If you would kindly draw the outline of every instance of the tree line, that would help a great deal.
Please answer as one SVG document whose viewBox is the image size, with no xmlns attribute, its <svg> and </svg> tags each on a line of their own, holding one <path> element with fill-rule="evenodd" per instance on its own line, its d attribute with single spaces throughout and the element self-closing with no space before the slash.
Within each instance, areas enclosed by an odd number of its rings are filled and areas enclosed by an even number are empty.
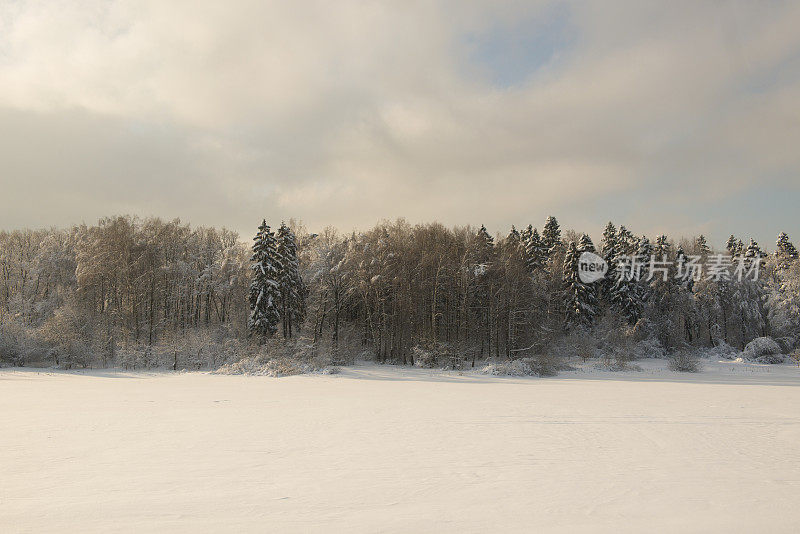
<svg viewBox="0 0 800 534">
<path fill-rule="evenodd" d="M 281 223 L 275 232 L 263 221 L 249 247 L 233 231 L 160 220 L 120 216 L 101 219 L 96 225 L 58 229 L 0 232 L 0 359 L 17 364 L 172 366 L 216 366 L 263 344 L 277 343 L 342 362 L 356 357 L 412 365 L 420 347 L 440 360 L 469 365 L 484 359 L 514 359 L 548 351 L 570 339 L 605 339 L 608 345 L 623 344 L 626 339 L 652 340 L 668 351 L 728 344 L 739 349 L 755 337 L 770 335 L 793 347 L 800 327 L 800 273 L 796 249 L 785 233 L 779 235 L 774 252 L 768 255 L 753 241 L 730 237 L 724 255 L 760 267 L 759 279 L 717 279 L 684 275 L 697 260 L 708 261 L 716 255 L 702 235 L 689 239 L 637 236 L 625 227 L 608 223 L 597 247 L 587 234 L 562 229 L 556 217 L 548 217 L 540 229 L 531 226 L 494 236 L 484 227 L 446 227 L 438 223 L 412 225 L 402 220 L 382 222 L 367 231 L 342 234 L 330 227 L 311 234 L 300 222 Z M 577 261 L 583 252 L 595 252 L 610 265 L 605 279 L 589 285 L 577 276 Z M 665 260 L 667 276 L 648 276 L 649 265 L 643 261 L 639 278 L 620 277 L 616 271 L 624 256 Z"/>
</svg>

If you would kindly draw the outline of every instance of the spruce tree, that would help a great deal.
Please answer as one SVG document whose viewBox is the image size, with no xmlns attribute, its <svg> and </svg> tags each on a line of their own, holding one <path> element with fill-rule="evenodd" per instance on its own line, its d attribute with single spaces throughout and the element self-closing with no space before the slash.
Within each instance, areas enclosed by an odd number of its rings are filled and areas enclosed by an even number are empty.
<svg viewBox="0 0 800 534">
<path fill-rule="evenodd" d="M 594 323 L 597 312 L 596 290 L 590 284 L 586 284 L 581 281 L 579 276 L 578 263 L 581 252 L 572 240 L 567 248 L 564 260 L 564 266 L 563 283 L 565 299 L 565 325 L 567 329 L 580 325 L 589 327 Z M 585 241 L 582 237 L 581 242 L 588 247 L 595 249 L 587 235 Z"/>
<path fill-rule="evenodd" d="M 680 269 L 680 271 L 683 276 L 681 279 L 677 280 L 678 284 L 689 291 L 692 291 L 694 283 L 692 276 L 687 276 L 686 266 L 688 259 L 682 246 L 679 246 L 675 255 L 675 266 Z"/>
<path fill-rule="evenodd" d="M 477 233 L 477 237 L 479 241 L 479 247 L 482 249 L 491 249 L 494 244 L 494 239 L 488 232 L 485 226 L 483 224 Z"/>
<path fill-rule="evenodd" d="M 653 248 L 649 240 L 646 236 L 642 236 L 639 241 L 638 249 L 636 253 L 638 261 L 642 262 L 640 281 L 647 281 L 649 274 L 650 259 L 653 254 Z"/>
<path fill-rule="evenodd" d="M 620 242 L 617 254 L 613 262 L 616 268 L 615 277 L 608 293 L 608 299 L 612 307 L 632 325 L 636 323 L 641 317 L 644 301 L 643 285 L 636 278 L 632 263 L 642 261 L 638 254 L 638 241 L 624 226 L 620 226 L 618 237 Z M 619 271 L 622 265 L 627 265 L 623 271 Z"/>
<path fill-rule="evenodd" d="M 506 239 L 507 243 L 512 247 L 517 247 L 518 249 L 521 245 L 521 237 L 520 233 L 516 229 L 514 225 L 512 225 L 511 230 L 508 235 Z"/>
<path fill-rule="evenodd" d="M 543 268 L 547 258 L 547 254 L 537 229 L 533 228 L 525 244 L 525 251 L 526 263 L 529 271 L 533 273 Z"/>
<path fill-rule="evenodd" d="M 794 245 L 790 241 L 788 236 L 785 232 L 781 232 L 778 236 L 777 241 L 777 246 L 775 254 L 779 269 L 785 269 L 789 267 L 790 263 L 798 259 L 798 252 Z"/>
<path fill-rule="evenodd" d="M 532 225 L 529 224 L 520 234 L 521 240 L 524 245 L 529 240 L 532 234 L 533 229 Z"/>
<path fill-rule="evenodd" d="M 616 262 L 619 248 L 617 230 L 614 224 L 609 221 L 604 230 L 601 245 L 601 254 L 608 267 L 606 275 L 601 284 L 602 295 L 605 301 L 610 301 L 610 297 L 613 287 L 617 280 L 618 274 Z"/>
<path fill-rule="evenodd" d="M 560 226 L 557 220 L 554 216 L 549 216 L 545 223 L 541 237 L 543 245 L 547 252 L 548 256 L 552 256 L 562 245 L 561 240 L 561 231 Z"/>
<path fill-rule="evenodd" d="M 288 226 L 282 223 L 277 234 L 277 256 L 280 262 L 279 282 L 281 319 L 284 338 L 291 338 L 294 329 L 298 328 L 302 320 L 305 310 L 305 287 L 299 272 L 299 263 L 297 255 L 297 248 L 295 235 Z"/>
<path fill-rule="evenodd" d="M 695 246 L 696 248 L 696 253 L 702 257 L 703 259 L 707 258 L 711 251 L 711 250 L 704 235 L 702 234 L 696 238 Z"/>
<path fill-rule="evenodd" d="M 653 253 L 658 261 L 661 261 L 665 258 L 669 258 L 671 252 L 671 248 L 668 239 L 666 235 L 661 235 L 657 237 Z"/>
<path fill-rule="evenodd" d="M 257 234 L 254 238 L 252 261 L 253 278 L 250 287 L 249 297 L 250 309 L 250 315 L 248 321 L 248 332 L 262 343 L 276 333 L 278 324 L 281 318 L 279 308 L 280 295 L 279 278 L 281 268 L 274 234 L 264 220 Z"/>
<path fill-rule="evenodd" d="M 751 238 L 749 243 L 744 253 L 744 257 L 747 265 L 751 265 L 753 261 L 758 261 L 760 262 L 765 255 L 762 251 L 757 243 Z"/>
<path fill-rule="evenodd" d="M 635 254 L 638 246 L 637 242 L 633 234 L 625 226 L 621 225 L 617 235 L 617 253 L 624 255 L 631 255 Z"/>
<path fill-rule="evenodd" d="M 737 258 L 741 256 L 745 253 L 745 247 L 743 242 L 741 239 L 737 239 L 731 255 L 733 258 Z"/>
<path fill-rule="evenodd" d="M 587 252 L 595 253 L 596 250 L 592 241 L 588 234 L 583 234 L 579 242 L 578 251 L 582 253 Z"/>
<path fill-rule="evenodd" d="M 732 234 L 731 234 L 726 243 L 726 249 L 728 252 L 729 256 L 734 256 L 736 252 L 737 245 L 737 241 L 736 237 Z"/>
<path fill-rule="evenodd" d="M 616 256 L 618 246 L 617 239 L 617 231 L 615 225 L 609 221 L 604 229 L 603 236 L 601 243 L 601 252 L 604 258 L 608 261 L 608 258 Z"/>
</svg>

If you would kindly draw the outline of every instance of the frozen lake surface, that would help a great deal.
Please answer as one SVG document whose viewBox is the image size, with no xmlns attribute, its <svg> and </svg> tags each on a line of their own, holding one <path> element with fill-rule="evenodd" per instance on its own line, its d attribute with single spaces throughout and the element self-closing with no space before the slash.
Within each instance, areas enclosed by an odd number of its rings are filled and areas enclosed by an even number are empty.
<svg viewBox="0 0 800 534">
<path fill-rule="evenodd" d="M 195 373 L 70 372 L 26 369 L 0 369 L 0 531 L 5 532 L 553 532 L 800 532 L 800 369 L 790 365 L 768 366 L 726 362 L 707 362 L 703 373 L 687 375 L 666 371 L 664 360 L 647 360 L 640 372 L 612 373 L 587 367 L 549 379 L 488 377 L 475 374 L 369 365 L 343 369 L 342 374 L 276 378 Z"/>
</svg>

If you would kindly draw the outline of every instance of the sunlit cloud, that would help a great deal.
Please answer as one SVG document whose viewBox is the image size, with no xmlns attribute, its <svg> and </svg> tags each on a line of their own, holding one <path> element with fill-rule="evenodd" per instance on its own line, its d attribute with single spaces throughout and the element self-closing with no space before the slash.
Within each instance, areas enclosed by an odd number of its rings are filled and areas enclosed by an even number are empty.
<svg viewBox="0 0 800 534">
<path fill-rule="evenodd" d="M 351 2 L 329 3 L 240 2 L 234 7 L 216 2 L 154 2 L 6 3 L 0 7 L 0 155 L 5 194 L 0 202 L 0 227 L 65 225 L 119 212 L 182 218 L 197 224 L 225 225 L 247 234 L 260 219 L 302 218 L 309 227 L 365 228 L 382 218 L 404 216 L 414 222 L 439 220 L 447 224 L 485 224 L 494 230 L 540 222 L 552 212 L 567 225 L 595 233 L 611 218 L 642 232 L 707 233 L 718 243 L 729 233 L 751 234 L 769 244 L 779 230 L 798 233 L 795 211 L 768 210 L 757 217 L 747 214 L 748 198 L 780 195 L 781 203 L 800 203 L 800 107 L 800 6 L 792 3 L 644 5 L 634 2 L 594 5 L 566 2 L 515 3 L 497 8 L 492 2 L 397 4 Z"/>
</svg>

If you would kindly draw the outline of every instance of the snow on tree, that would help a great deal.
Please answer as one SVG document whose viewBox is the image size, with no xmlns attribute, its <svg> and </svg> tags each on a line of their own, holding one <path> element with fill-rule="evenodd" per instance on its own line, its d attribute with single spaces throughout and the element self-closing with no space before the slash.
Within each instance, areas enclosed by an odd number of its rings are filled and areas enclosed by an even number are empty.
<svg viewBox="0 0 800 534">
<path fill-rule="evenodd" d="M 743 242 L 741 239 L 737 239 L 735 244 L 732 250 L 731 255 L 733 258 L 737 258 L 741 256 L 745 253 L 745 247 Z"/>
<path fill-rule="evenodd" d="M 541 237 L 543 247 L 546 249 L 548 256 L 552 256 L 562 245 L 561 238 L 561 231 L 560 226 L 557 220 L 554 216 L 549 216 L 546 220 Z"/>
<path fill-rule="evenodd" d="M 696 238 L 695 244 L 695 248 L 696 254 L 701 256 L 702 258 L 706 258 L 710 254 L 711 250 L 708 244 L 705 236 L 702 234 Z"/>
<path fill-rule="evenodd" d="M 632 232 L 628 230 L 625 226 L 621 225 L 617 235 L 617 254 L 630 255 L 635 254 L 638 247 L 638 243 Z"/>
<path fill-rule="evenodd" d="M 588 252 L 595 253 L 596 250 L 592 241 L 588 234 L 583 234 L 579 242 L 578 248 L 579 252 L 583 253 L 584 252 Z"/>
<path fill-rule="evenodd" d="M 280 321 L 281 317 L 279 305 L 281 293 L 279 279 L 282 268 L 277 250 L 277 245 L 274 234 L 264 219 L 254 239 L 252 260 L 252 280 L 249 293 L 250 313 L 248 321 L 248 332 L 262 343 L 277 332 L 277 325 Z"/>
<path fill-rule="evenodd" d="M 687 267 L 688 259 L 682 246 L 679 246 L 675 254 L 675 266 L 678 274 L 680 272 L 681 278 L 679 281 L 679 285 L 691 292 L 694 282 L 694 280 L 690 273 L 687 272 Z"/>
<path fill-rule="evenodd" d="M 483 249 L 489 249 L 493 248 L 494 244 L 494 239 L 488 232 L 485 226 L 481 224 L 481 227 L 478 231 L 477 236 L 479 243 L 479 247 Z"/>
<path fill-rule="evenodd" d="M 646 236 L 642 236 L 639 240 L 638 247 L 636 254 L 640 262 L 642 262 L 641 277 L 643 281 L 648 279 L 651 256 L 653 255 L 653 247 L 649 240 Z"/>
<path fill-rule="evenodd" d="M 614 285 L 617 280 L 618 274 L 616 262 L 619 248 L 617 229 L 613 223 L 609 221 L 604 229 L 603 236 L 601 243 L 601 254 L 603 258 L 607 263 L 608 269 L 605 277 L 601 283 L 603 298 L 608 300 Z"/>
<path fill-rule="evenodd" d="M 734 256 L 736 252 L 737 248 L 737 240 L 735 236 L 731 234 L 728 239 L 726 243 L 726 249 L 729 255 Z"/>
<path fill-rule="evenodd" d="M 653 249 L 653 253 L 658 261 L 670 257 L 671 253 L 671 246 L 666 235 L 661 235 L 657 237 L 655 245 Z"/>
<path fill-rule="evenodd" d="M 635 266 L 641 262 L 641 256 L 637 254 L 639 250 L 637 241 L 625 227 L 621 226 L 618 236 L 621 236 L 623 240 L 614 259 L 615 271 L 616 278 L 608 293 L 608 298 L 612 308 L 625 318 L 631 325 L 635 324 L 641 317 L 644 301 L 643 285 L 641 281 L 643 269 Z M 634 245 L 638 247 L 632 249 Z M 633 249 L 633 253 L 628 252 Z"/>
<path fill-rule="evenodd" d="M 765 255 L 755 240 L 751 238 L 749 243 L 744 253 L 744 257 L 747 265 L 751 265 L 753 261 L 761 261 L 765 256 Z"/>
<path fill-rule="evenodd" d="M 564 260 L 563 279 L 563 285 L 565 300 L 565 325 L 567 329 L 577 326 L 589 327 L 593 325 L 598 312 L 596 289 L 592 284 L 585 284 L 580 280 L 578 260 L 582 252 L 572 240 L 567 248 Z M 593 251 L 594 247 L 586 234 L 581 238 L 582 248 L 587 246 L 586 250 Z"/>
<path fill-rule="evenodd" d="M 525 257 L 528 270 L 532 273 L 537 271 L 543 268 L 547 259 L 547 251 L 536 228 L 533 228 L 524 244 L 525 250 Z"/>
<path fill-rule="evenodd" d="M 532 235 L 533 229 L 532 225 L 529 224 L 520 234 L 520 243 L 523 249 L 527 249 L 529 241 Z"/>
<path fill-rule="evenodd" d="M 796 338 L 800 329 L 800 262 L 790 262 L 786 269 L 780 270 L 777 274 L 777 283 L 773 286 L 768 298 L 768 312 L 771 325 L 780 335 L 789 336 Z"/>
<path fill-rule="evenodd" d="M 305 299 L 306 289 L 300 274 L 296 240 L 295 235 L 287 225 L 282 223 L 277 233 L 277 254 L 280 264 L 279 279 L 280 297 L 280 310 L 283 334 L 284 338 L 291 338 L 294 329 L 299 328 L 305 311 Z"/>
<path fill-rule="evenodd" d="M 617 237 L 617 231 L 615 226 L 610 220 L 604 229 L 603 236 L 601 243 L 601 252 L 604 258 L 608 261 L 608 258 L 616 256 L 618 246 Z"/>
<path fill-rule="evenodd" d="M 505 245 L 511 250 L 522 252 L 524 255 L 524 248 L 523 248 L 521 235 L 514 225 L 512 225 L 511 229 L 505 240 Z"/>
<path fill-rule="evenodd" d="M 778 264 L 779 269 L 787 269 L 792 262 L 798 259 L 798 251 L 790 240 L 788 236 L 785 232 L 781 232 L 778 236 L 777 241 L 777 246 L 775 254 Z"/>
</svg>

